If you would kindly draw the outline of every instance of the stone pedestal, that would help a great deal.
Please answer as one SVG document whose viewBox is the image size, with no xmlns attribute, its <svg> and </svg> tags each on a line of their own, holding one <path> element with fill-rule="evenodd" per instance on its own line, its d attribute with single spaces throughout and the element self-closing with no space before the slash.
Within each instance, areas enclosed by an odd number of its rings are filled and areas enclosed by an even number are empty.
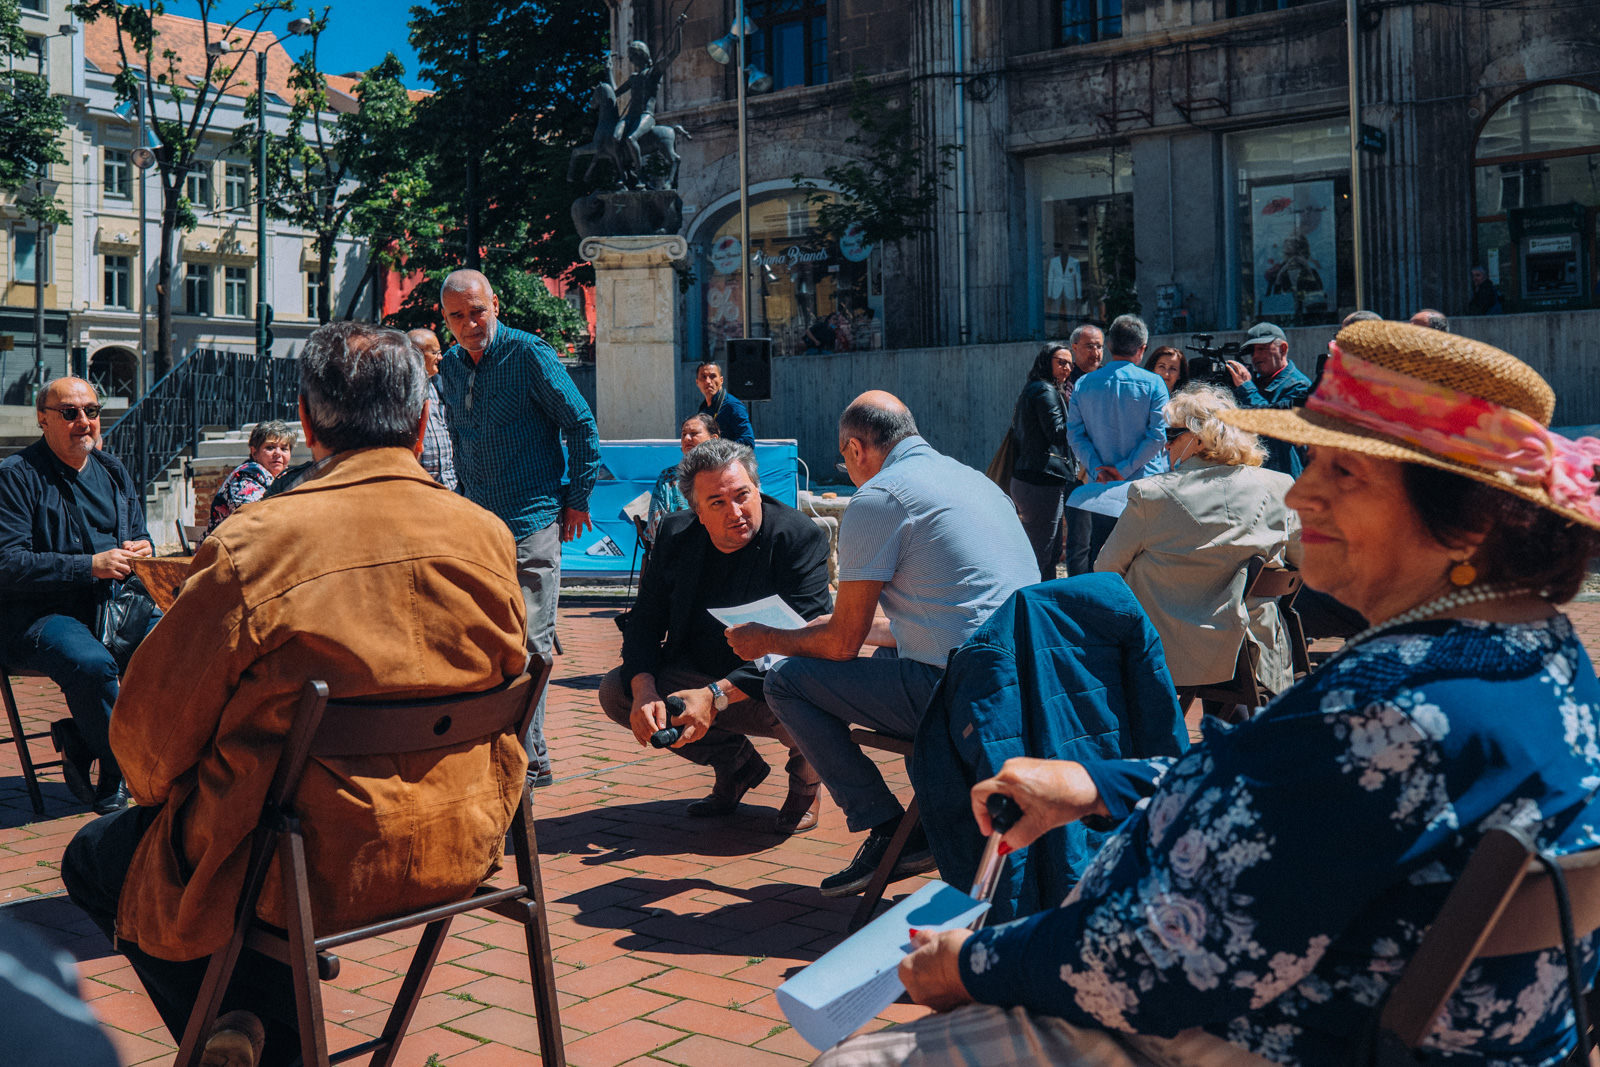
<svg viewBox="0 0 1600 1067">
<path fill-rule="evenodd" d="M 603 236 L 585 238 L 579 253 L 594 265 L 596 280 L 596 414 L 601 439 L 666 438 L 676 437 L 675 375 L 680 328 L 675 313 L 679 283 L 674 265 L 686 260 L 689 252 L 684 237 L 669 235 Z"/>
</svg>

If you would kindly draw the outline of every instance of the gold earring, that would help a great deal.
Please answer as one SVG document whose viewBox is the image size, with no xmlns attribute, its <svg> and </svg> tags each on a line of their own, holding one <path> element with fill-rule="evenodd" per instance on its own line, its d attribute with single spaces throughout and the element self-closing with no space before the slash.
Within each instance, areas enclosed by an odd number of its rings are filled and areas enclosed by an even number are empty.
<svg viewBox="0 0 1600 1067">
<path fill-rule="evenodd" d="M 1466 587 L 1475 583 L 1478 575 L 1477 569 L 1467 560 L 1459 560 L 1450 567 L 1448 574 L 1449 581 L 1456 587 Z"/>
</svg>

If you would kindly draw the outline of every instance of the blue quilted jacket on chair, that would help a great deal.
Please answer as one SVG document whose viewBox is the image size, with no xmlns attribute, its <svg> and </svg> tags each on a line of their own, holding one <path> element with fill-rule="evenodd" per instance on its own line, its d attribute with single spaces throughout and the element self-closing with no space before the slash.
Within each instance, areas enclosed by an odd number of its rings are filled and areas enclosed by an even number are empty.
<svg viewBox="0 0 1600 1067">
<path fill-rule="evenodd" d="M 964 890 L 971 886 L 985 842 L 971 814 L 969 791 L 974 784 L 997 773 L 1007 758 L 1023 756 L 1069 760 L 1178 756 L 1188 749 L 1188 739 L 1158 635 L 1121 576 L 1097 572 L 1026 587 L 1010 597 L 966 643 L 954 652 L 917 732 L 910 772 L 926 831 L 943 879 Z M 1106 837 L 1080 822 L 1048 832 L 1034 844 L 1007 857 L 987 924 L 1002 922 L 1060 904 Z"/>
</svg>

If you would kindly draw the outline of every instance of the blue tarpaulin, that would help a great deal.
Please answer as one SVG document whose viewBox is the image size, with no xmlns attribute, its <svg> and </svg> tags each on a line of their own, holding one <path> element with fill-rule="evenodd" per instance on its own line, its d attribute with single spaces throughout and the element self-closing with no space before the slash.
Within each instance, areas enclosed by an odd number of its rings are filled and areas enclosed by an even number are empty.
<svg viewBox="0 0 1600 1067">
<path fill-rule="evenodd" d="M 649 494 L 662 470 L 682 458 L 680 442 L 675 438 L 601 441 L 602 474 L 590 498 L 590 515 L 596 528 L 562 547 L 562 576 L 626 576 L 636 564 L 634 554 L 636 536 L 634 524 L 622 512 L 622 508 L 642 494 Z M 763 493 L 791 506 L 797 506 L 798 487 L 798 444 L 794 439 L 756 440 L 755 449 Z M 608 536 L 622 555 L 591 555 L 587 551 Z"/>
</svg>

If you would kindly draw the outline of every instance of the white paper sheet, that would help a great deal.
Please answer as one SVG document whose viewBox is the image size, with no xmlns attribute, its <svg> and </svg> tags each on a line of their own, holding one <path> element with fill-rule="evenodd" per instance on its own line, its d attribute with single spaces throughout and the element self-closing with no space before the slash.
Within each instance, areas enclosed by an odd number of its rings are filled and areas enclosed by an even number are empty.
<svg viewBox="0 0 1600 1067">
<path fill-rule="evenodd" d="M 717 620 L 730 627 L 752 622 L 760 623 L 778 629 L 796 629 L 806 626 L 805 620 L 777 595 L 773 595 L 745 605 L 707 609 Z"/>
<path fill-rule="evenodd" d="M 1128 501 L 1128 489 L 1131 483 L 1126 480 L 1107 483 L 1094 483 L 1081 486 L 1069 494 L 1066 502 L 1069 507 L 1118 518 L 1126 508 Z"/>
<path fill-rule="evenodd" d="M 898 976 L 898 964 L 911 950 L 910 929 L 934 931 L 966 928 L 990 906 L 941 881 L 926 884 L 776 989 L 776 998 L 787 1019 L 807 1042 L 824 1051 L 859 1029 L 905 992 Z"/>
<path fill-rule="evenodd" d="M 804 628 L 806 621 L 776 594 L 766 598 L 740 606 L 707 609 L 711 615 L 726 626 L 731 627 L 751 622 L 759 623 L 778 629 L 793 629 Z M 768 670 L 787 657 L 770 653 L 751 662 L 760 670 Z"/>
</svg>

